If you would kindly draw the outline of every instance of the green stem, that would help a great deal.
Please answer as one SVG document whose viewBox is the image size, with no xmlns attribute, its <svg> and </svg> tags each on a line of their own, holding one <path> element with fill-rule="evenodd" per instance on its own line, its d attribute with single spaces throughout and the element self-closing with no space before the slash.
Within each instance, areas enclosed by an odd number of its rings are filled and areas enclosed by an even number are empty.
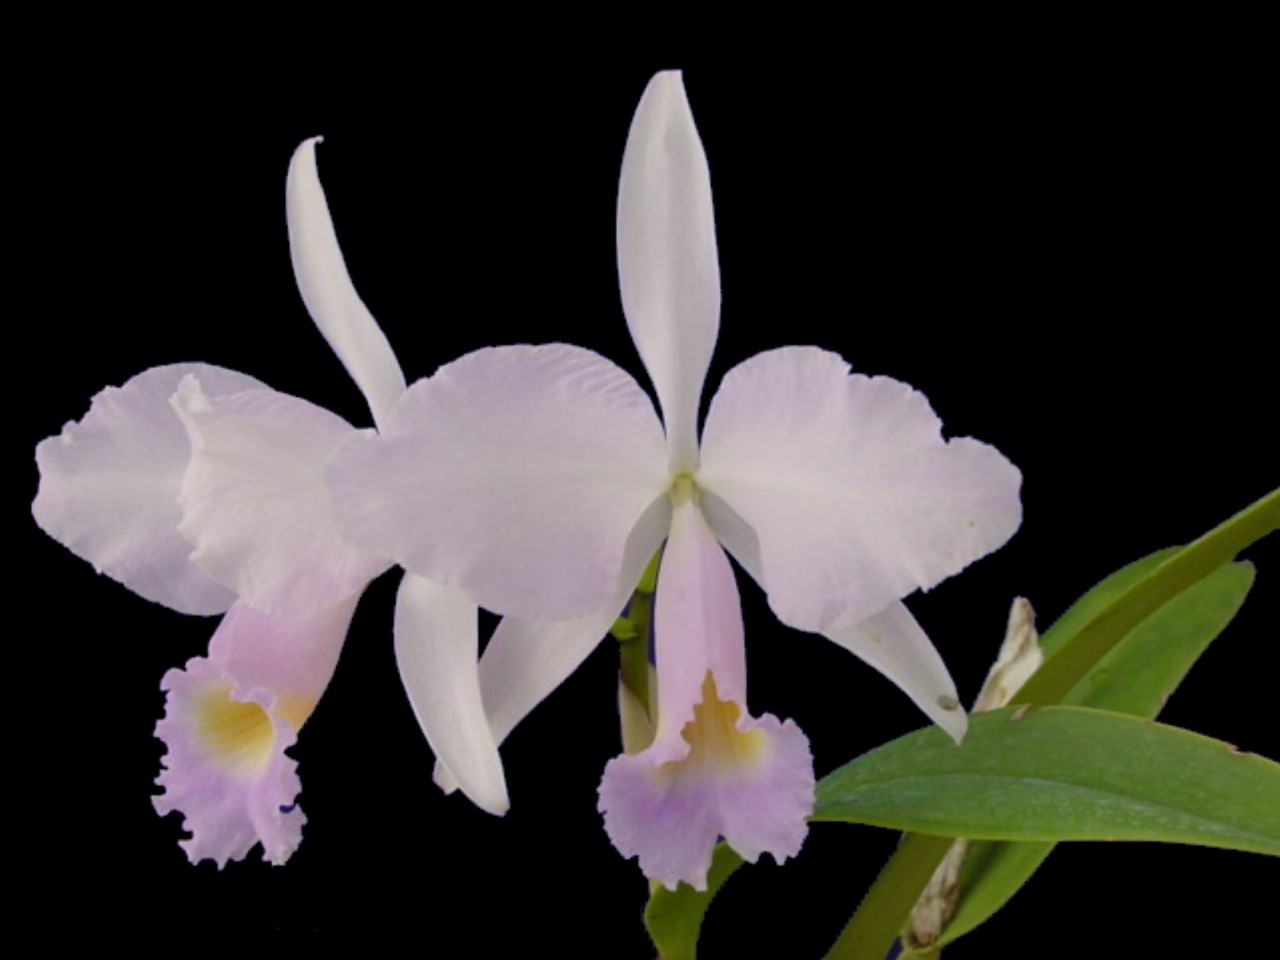
<svg viewBox="0 0 1280 960">
<path fill-rule="evenodd" d="M 653 604 L 652 595 L 637 591 L 632 597 L 628 610 L 628 618 L 634 627 L 632 635 L 620 641 L 620 665 L 622 685 L 630 691 L 639 703 L 648 709 L 650 705 L 650 668 L 648 656 L 650 623 Z"/>
<path fill-rule="evenodd" d="M 626 753 L 633 754 L 645 749 L 652 739 L 656 708 L 653 696 L 652 671 L 649 661 L 649 642 L 658 564 L 661 556 L 660 550 L 651 560 L 635 589 L 628 605 L 627 615 L 616 623 L 613 632 L 619 642 L 621 695 L 620 705 L 623 747 Z"/>
<path fill-rule="evenodd" d="M 921 894 L 950 848 L 954 838 L 911 833 L 907 833 L 863 899 L 858 909 L 826 956 L 825 960 L 883 960 L 906 923 Z"/>
</svg>

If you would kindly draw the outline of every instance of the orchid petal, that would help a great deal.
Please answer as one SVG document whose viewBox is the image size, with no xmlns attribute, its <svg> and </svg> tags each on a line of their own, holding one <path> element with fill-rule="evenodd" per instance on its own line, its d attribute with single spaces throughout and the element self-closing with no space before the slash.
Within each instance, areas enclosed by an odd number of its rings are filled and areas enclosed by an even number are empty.
<svg viewBox="0 0 1280 960">
<path fill-rule="evenodd" d="M 806 818 L 813 808 L 814 778 L 808 740 L 792 721 L 781 722 L 769 715 L 753 720 L 745 710 L 745 655 L 741 609 L 730 563 L 692 500 L 676 505 L 660 568 L 654 614 L 658 687 L 658 723 L 653 743 L 643 752 L 610 760 L 601 783 L 599 807 L 611 840 L 625 857 L 638 856 L 643 873 L 673 889 L 681 881 L 703 890 L 715 843 L 720 836 L 746 860 L 753 861 L 766 851 L 780 862 L 798 853 L 807 831 Z"/>
<path fill-rule="evenodd" d="M 472 801 L 490 813 L 502 816 L 509 806 L 504 776 L 495 740 L 485 715 L 477 672 L 477 608 L 458 591 L 406 573 L 398 592 L 395 619 L 395 650 L 401 677 L 415 714 L 432 750 Z"/>
<path fill-rule="evenodd" d="M 208 657 L 191 659 L 183 670 L 170 670 L 160 684 L 167 693 L 165 714 L 155 732 L 168 748 L 156 783 L 165 789 L 152 800 L 159 814 L 181 811 L 190 838 L 180 842 L 192 863 L 211 858 L 221 868 L 228 860 L 241 859 L 260 842 L 267 861 L 282 865 L 299 843 L 305 818 L 295 802 L 300 788 L 295 762 L 285 752 L 314 708 L 332 675 L 358 598 L 354 597 L 302 617 L 280 618 L 263 615 L 242 604 L 233 605 L 211 640 Z"/>
<path fill-rule="evenodd" d="M 297 148 L 290 163 L 286 186 L 286 206 L 292 263 L 300 294 L 312 318 L 364 396 L 379 427 L 406 387 L 397 359 L 380 327 L 355 291 L 340 249 L 316 167 L 315 146 L 322 138 L 307 139 Z"/>
<path fill-rule="evenodd" d="M 941 657 L 921 627 L 903 604 L 895 602 L 875 616 L 854 624 L 833 625 L 821 631 L 824 636 L 858 656 L 903 690 L 922 711 L 958 743 L 967 731 L 967 716 L 960 705 L 955 685 Z"/>
<path fill-rule="evenodd" d="M 250 390 L 218 398 L 208 397 L 195 377 L 185 379 L 172 399 L 191 439 L 193 454 L 178 497 L 183 513 L 180 531 L 196 546 L 192 559 L 208 576 L 236 592 L 247 603 L 267 613 L 301 613 L 355 593 L 387 565 L 383 560 L 349 545 L 336 530 L 322 468 L 331 451 L 355 430 L 338 416 L 297 398 L 266 389 Z"/>
<path fill-rule="evenodd" d="M 955 686 L 943 661 L 922 629 L 902 603 L 894 603 L 879 614 L 860 623 L 829 627 L 822 631 L 823 635 L 859 656 L 901 688 L 934 721 L 958 741 L 965 733 L 967 722 L 963 710 L 951 707 L 958 702 Z M 753 530 L 725 504 L 707 491 L 701 499 L 704 513 L 717 538 L 734 558 L 764 588 L 758 539 Z"/>
<path fill-rule="evenodd" d="M 814 348 L 789 347 L 759 354 L 730 371 L 712 402 L 705 427 L 698 483 L 719 498 L 754 531 L 759 543 L 763 581 L 772 607 L 784 623 L 819 632 L 834 623 L 865 619 L 918 588 L 927 589 L 1004 543 L 1020 525 L 1019 471 L 993 448 L 966 437 L 944 442 L 939 421 L 922 395 L 894 379 L 849 374 L 848 364 L 834 354 Z"/>
<path fill-rule="evenodd" d="M 655 74 L 645 90 L 632 122 L 624 155 L 619 189 L 617 235 L 621 296 L 628 327 L 658 395 L 667 432 L 670 467 L 674 473 L 697 468 L 697 416 L 703 383 L 718 333 L 720 286 L 709 171 L 679 71 Z"/>
<path fill-rule="evenodd" d="M 380 436 L 354 436 L 338 450 L 328 472 L 340 525 L 352 543 L 393 559 L 417 574 L 461 588 L 487 609 L 528 619 L 557 619 L 587 615 L 616 592 L 626 541 L 642 514 L 667 486 L 661 427 L 647 396 L 627 374 L 600 356 L 581 348 L 555 344 L 484 349 L 465 356 L 411 387 Z"/>
<path fill-rule="evenodd" d="M 262 386 L 257 380 L 230 370 L 203 364 L 177 364 L 148 369 L 118 388 L 108 387 L 94 397 L 89 411 L 81 421 L 67 424 L 60 435 L 43 440 L 35 449 L 41 484 L 31 510 L 40 528 L 98 569 L 147 599 L 187 614 L 207 615 L 225 611 L 235 599 L 231 592 L 205 575 L 187 560 L 192 548 L 179 532 L 180 511 L 176 497 L 191 454 L 189 437 L 168 401 L 180 381 L 188 375 L 198 376 L 213 396 Z"/>
<path fill-rule="evenodd" d="M 647 510 L 629 537 L 617 590 L 610 599 L 586 616 L 564 621 L 534 621 L 505 617 L 499 624 L 480 658 L 479 672 L 482 697 L 494 740 L 500 745 L 519 722 L 566 679 L 601 642 L 625 606 L 650 559 L 659 548 L 670 525 L 670 504 L 662 497 Z M 449 793 L 458 785 L 447 769 L 437 764 L 435 782 Z"/>
</svg>

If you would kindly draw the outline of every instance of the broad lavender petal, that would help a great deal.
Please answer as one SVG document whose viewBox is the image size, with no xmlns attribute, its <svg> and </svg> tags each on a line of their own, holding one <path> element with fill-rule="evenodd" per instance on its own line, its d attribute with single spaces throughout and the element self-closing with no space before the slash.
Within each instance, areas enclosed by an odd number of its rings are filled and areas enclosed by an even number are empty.
<svg viewBox="0 0 1280 960">
<path fill-rule="evenodd" d="M 232 592 L 202 572 L 188 560 L 192 546 L 179 532 L 178 490 L 192 453 L 186 431 L 168 400 L 186 376 L 197 376 L 212 397 L 263 386 L 251 377 L 216 366 L 190 363 L 156 367 L 139 374 L 120 387 L 108 387 L 94 397 L 88 413 L 81 421 L 66 424 L 61 434 L 42 441 L 35 449 L 41 484 L 31 510 L 40 528 L 93 566 L 145 598 L 186 614 L 207 615 L 224 612 L 234 600 Z"/>
<path fill-rule="evenodd" d="M 164 790 L 152 800 L 161 816 L 179 810 L 190 837 L 180 843 L 193 863 L 210 858 L 221 868 L 229 860 L 241 859 L 260 842 L 267 861 L 282 865 L 297 847 L 305 819 L 296 801 L 300 788 L 295 761 L 286 754 L 332 676 L 358 598 L 352 597 L 304 617 L 269 617 L 239 602 L 230 609 L 211 640 L 208 656 L 190 660 L 182 670 L 169 670 L 160 684 L 166 695 L 166 711 L 155 732 L 167 747 L 157 784 Z"/>
<path fill-rule="evenodd" d="M 358 592 L 388 565 L 385 560 L 350 545 L 337 530 L 322 467 L 339 442 L 356 431 L 342 419 L 304 400 L 266 389 L 244 391 L 223 397 L 209 397 L 194 377 L 181 383 L 172 400 L 191 438 L 193 453 L 181 487 L 182 531 L 195 547 L 192 560 L 211 578 L 235 591 L 242 600 L 265 612 L 283 614 L 311 611 Z"/>
<path fill-rule="evenodd" d="M 1020 472 L 993 448 L 966 437 L 943 441 L 940 424 L 924 396 L 898 381 L 852 374 L 840 356 L 814 348 L 789 347 L 759 354 L 731 370 L 711 403 L 705 428 L 698 483 L 720 498 L 758 537 L 763 581 L 772 607 L 784 623 L 818 632 L 833 624 L 862 621 L 919 588 L 928 589 L 1004 543 L 1021 523 Z"/>
<path fill-rule="evenodd" d="M 591 351 L 561 344 L 484 349 L 463 357 L 410 388 L 380 435 L 355 435 L 338 450 L 328 472 L 339 521 L 350 542 L 396 561 L 420 576 L 458 587 L 487 609 L 528 619 L 560 619 L 587 615 L 616 592 L 628 537 L 644 512 L 667 487 L 662 429 L 648 397 L 625 371 Z"/>
<path fill-rule="evenodd" d="M 883 674 L 905 692 L 929 717 L 959 742 L 967 728 L 967 718 L 959 703 L 954 683 L 942 659 L 926 634 L 903 604 L 895 602 L 876 615 L 856 623 L 832 625 L 822 631 L 823 635 L 858 656 Z M 739 564 L 764 588 L 759 543 L 753 530 L 721 500 L 709 492 L 704 492 L 702 503 L 708 522 L 718 539 Z"/>
</svg>

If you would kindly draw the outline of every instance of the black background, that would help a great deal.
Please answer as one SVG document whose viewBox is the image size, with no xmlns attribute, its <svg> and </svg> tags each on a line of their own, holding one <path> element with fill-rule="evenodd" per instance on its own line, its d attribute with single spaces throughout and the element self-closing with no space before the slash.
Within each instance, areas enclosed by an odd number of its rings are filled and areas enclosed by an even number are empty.
<svg viewBox="0 0 1280 960">
<path fill-rule="evenodd" d="M 712 62 L 703 57 L 380 59 L 375 46 L 356 64 L 334 50 L 117 52 L 51 51 L 50 72 L 72 77 L 74 93 L 42 87 L 18 105 L 9 198 L 22 233 L 16 285 L 31 296 L 14 323 L 24 450 L 84 413 L 93 394 L 155 364 L 198 359 L 239 369 L 367 426 L 361 398 L 308 320 L 290 276 L 283 208 L 284 169 L 298 141 L 321 133 L 320 171 L 354 281 L 414 380 L 465 351 L 493 343 L 567 341 L 598 350 L 644 378 L 617 304 L 613 222 L 618 167 L 632 110 L 654 69 L 681 66 L 712 171 L 724 296 L 722 330 L 704 401 L 727 368 L 766 347 L 813 343 L 842 353 L 857 370 L 897 377 L 926 392 L 951 434 L 996 444 L 1024 472 L 1024 526 L 1008 546 L 911 604 L 971 700 L 996 650 L 1012 596 L 1029 596 L 1044 628 L 1081 592 L 1125 561 L 1194 537 L 1275 487 L 1274 298 L 1274 154 L 1263 150 L 1263 96 L 1242 34 L 1202 35 L 1189 23 L 1171 35 L 1140 28 L 1113 42 L 1104 31 L 961 46 L 908 34 L 868 38 L 845 56 Z M 138 599 L 20 519 L 15 523 L 25 580 L 12 600 L 35 615 L 11 637 L 18 708 L 18 850 L 31 902 L 57 905 L 74 930 L 129 944 L 171 932 L 244 943 L 251 934 L 319 942 L 338 933 L 409 943 L 425 956 L 509 956 L 535 947 L 566 957 L 645 957 L 642 877 L 610 847 L 595 809 L 598 776 L 617 748 L 614 655 L 606 644 L 514 733 L 504 750 L 513 810 L 499 821 L 431 786 L 431 758 L 397 682 L 390 638 L 396 574 L 377 580 L 361 602 L 336 678 L 296 746 L 309 825 L 288 866 L 188 864 L 178 846 L 179 818 L 158 819 L 148 801 L 162 748 L 150 733 L 162 710 L 159 676 L 202 652 L 217 621 L 183 617 Z M 1011 956 L 1048 939 L 1068 955 L 1158 951 L 1194 934 L 1248 940 L 1265 929 L 1277 877 L 1274 861 L 1239 853 L 1124 843 L 1064 846 L 1003 916 L 946 955 Z M 884 679 L 830 643 L 780 627 L 744 576 L 753 711 L 795 718 L 812 739 L 819 775 L 923 720 Z M 762 957 L 766 934 L 788 938 L 787 956 L 820 956 L 893 845 L 888 831 L 821 824 L 786 869 L 764 863 L 735 877 L 707 921 L 705 955 Z M 1260 572 L 1246 609 L 1171 701 L 1163 718 L 1276 758 L 1280 752 L 1272 704 L 1280 553 L 1267 542 L 1249 551 Z M 21 453 L 12 471 L 35 493 L 35 466 Z M 473 947 L 442 946 L 455 932 Z"/>
</svg>

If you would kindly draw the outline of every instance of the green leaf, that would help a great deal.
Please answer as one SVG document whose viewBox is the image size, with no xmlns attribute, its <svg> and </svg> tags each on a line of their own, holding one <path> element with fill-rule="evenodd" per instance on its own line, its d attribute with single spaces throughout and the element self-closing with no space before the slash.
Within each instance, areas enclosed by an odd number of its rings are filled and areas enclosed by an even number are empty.
<svg viewBox="0 0 1280 960">
<path fill-rule="evenodd" d="M 697 943 L 703 919 L 712 900 L 722 885 L 744 862 L 740 856 L 722 842 L 716 845 L 707 879 L 707 891 L 699 891 L 681 882 L 674 892 L 659 885 L 654 889 L 644 913 L 645 924 L 651 938 L 658 950 L 659 960 L 695 960 Z"/>
<path fill-rule="evenodd" d="M 936 727 L 917 731 L 859 757 L 820 781 L 813 820 L 854 822 L 945 836 L 1013 840 L 1153 840 L 1211 846 L 1280 855 L 1280 765 L 1264 758 L 1239 753 L 1226 744 L 1183 730 L 1124 715 L 1078 707 L 1057 706 L 1033 709 L 1010 708 L 974 716 L 965 742 L 958 747 Z"/>
<path fill-rule="evenodd" d="M 1150 718 L 1155 716 L 1204 650 L 1219 635 L 1239 609 L 1255 577 L 1252 566 L 1243 562 L 1225 565 L 1165 604 L 1126 635 L 1101 663 L 1069 692 L 1065 702 Z M 976 841 L 969 846 L 960 879 L 956 910 L 938 943 L 947 944 L 975 928 L 1000 909 L 1035 872 L 1054 847 L 1054 843 L 1013 843 L 998 841 Z M 1131 585 L 1179 550 L 1175 547 L 1136 561 L 1117 571 L 1078 600 L 1041 639 L 1047 653 L 1069 642 L 1087 623 L 1104 610 Z"/>
<path fill-rule="evenodd" d="M 1255 578 L 1252 564 L 1237 562 L 1219 568 L 1162 606 L 1131 630 L 1089 674 L 1072 688 L 1062 702 L 1151 718 L 1155 717 L 1207 646 L 1222 632 L 1240 608 Z"/>
<path fill-rule="evenodd" d="M 1049 638 L 1046 662 L 1020 693 L 1017 700 L 1053 704 L 1068 696 L 1135 627 L 1170 600 L 1229 561 L 1238 552 L 1280 526 L 1280 489 L 1262 498 L 1187 547 L 1151 557 L 1113 584 L 1114 595 L 1096 597 L 1097 609 L 1082 608 L 1078 611 L 1079 629 L 1064 630 L 1060 640 Z M 894 925 L 900 927 L 906 922 L 913 900 L 899 895 L 892 903 L 880 904 L 876 882 L 863 904 L 876 903 L 874 913 L 860 907 L 844 931 L 863 945 L 850 952 L 844 934 L 829 956 L 830 960 L 870 957 L 862 948 Z M 907 835 L 893 859 L 904 861 L 895 874 L 903 877 L 923 875 L 923 866 L 939 864 L 946 848 L 912 846 L 913 836 Z M 875 937 L 862 936 L 874 926 Z M 820 791 L 830 778 L 826 778 L 819 787 Z"/>
<path fill-rule="evenodd" d="M 1280 489 L 1256 502 L 1183 549 L 1168 554 L 1143 575 L 1137 577 L 1066 641 L 1055 647 L 1037 672 L 1014 697 L 1013 703 L 1057 704 L 1064 702 L 1074 688 L 1140 623 L 1174 597 L 1229 561 L 1241 550 L 1280 526 Z"/>
<path fill-rule="evenodd" d="M 1179 546 L 1158 551 L 1128 564 L 1108 576 L 1076 600 L 1040 638 L 1040 645 L 1046 658 L 1052 656 L 1064 645 L 1076 636 L 1089 622 L 1115 604 L 1132 585 L 1184 548 Z"/>
</svg>

